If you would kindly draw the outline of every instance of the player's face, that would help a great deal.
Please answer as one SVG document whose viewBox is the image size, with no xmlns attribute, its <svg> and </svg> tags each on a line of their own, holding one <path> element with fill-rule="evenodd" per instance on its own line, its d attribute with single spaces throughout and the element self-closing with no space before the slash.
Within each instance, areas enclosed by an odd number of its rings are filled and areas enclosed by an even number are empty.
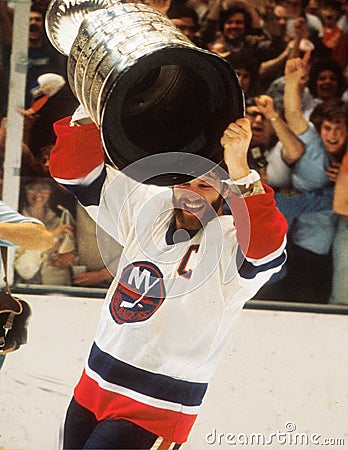
<svg viewBox="0 0 348 450">
<path fill-rule="evenodd" d="M 320 133 L 323 144 L 328 153 L 335 154 L 339 153 L 345 149 L 347 144 L 347 126 L 343 118 L 341 121 L 337 123 L 324 120 L 321 127 Z"/>
<path fill-rule="evenodd" d="M 208 222 L 218 215 L 222 215 L 222 210 L 223 198 L 219 191 L 221 183 L 219 179 L 209 175 L 201 177 L 180 185 L 175 185 L 173 189 L 173 202 L 176 225 L 177 229 L 183 228 L 189 231 L 195 231 L 200 229 Z"/>
</svg>

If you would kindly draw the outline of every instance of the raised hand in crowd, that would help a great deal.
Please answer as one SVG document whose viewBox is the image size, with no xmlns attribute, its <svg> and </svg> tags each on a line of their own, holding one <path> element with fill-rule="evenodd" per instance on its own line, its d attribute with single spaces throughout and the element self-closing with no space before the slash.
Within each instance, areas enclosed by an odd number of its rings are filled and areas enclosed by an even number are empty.
<svg viewBox="0 0 348 450">
<path fill-rule="evenodd" d="M 294 39 L 290 41 L 289 54 L 289 59 L 297 57 L 300 57 L 300 51 L 304 52 L 309 51 L 314 51 L 314 45 L 309 39 L 310 33 L 306 21 L 303 17 L 299 17 L 294 20 L 294 28 L 295 34 Z"/>
<path fill-rule="evenodd" d="M 308 63 L 310 56 L 311 51 L 307 51 L 302 58 L 297 58 L 289 59 L 285 67 L 285 72 L 286 82 L 289 83 L 300 85 L 301 87 L 305 85 L 308 80 Z"/>
<path fill-rule="evenodd" d="M 308 38 L 309 36 L 309 32 L 308 27 L 306 23 L 306 21 L 304 17 L 299 17 L 294 20 L 294 25 L 295 37 L 302 39 L 304 38 Z"/>
<path fill-rule="evenodd" d="M 265 95 L 261 95 L 257 97 L 255 97 L 256 106 L 257 105 L 260 111 L 269 121 L 277 116 L 277 112 L 276 112 L 273 99 L 269 96 Z"/>
<path fill-rule="evenodd" d="M 278 138 L 282 145 L 281 156 L 284 162 L 289 165 L 294 163 L 304 154 L 304 147 L 301 141 L 297 137 L 284 120 L 280 117 L 275 108 L 273 99 L 266 95 L 262 95 L 254 99 L 259 110 L 270 122 Z"/>
<path fill-rule="evenodd" d="M 285 80 L 286 80 L 284 92 L 284 98 L 285 118 L 291 130 L 296 134 L 302 134 L 308 127 L 308 121 L 305 117 L 302 111 L 302 96 L 303 90 L 308 80 L 308 63 L 311 52 L 309 51 L 301 58 L 290 59 L 286 62 L 285 69 Z"/>
</svg>

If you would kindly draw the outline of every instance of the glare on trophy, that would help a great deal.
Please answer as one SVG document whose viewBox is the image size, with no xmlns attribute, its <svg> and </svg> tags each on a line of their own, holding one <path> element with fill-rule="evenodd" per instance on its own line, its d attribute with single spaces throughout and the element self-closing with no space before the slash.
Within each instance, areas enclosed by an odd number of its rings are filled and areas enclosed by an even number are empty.
<svg viewBox="0 0 348 450">
<path fill-rule="evenodd" d="M 53 0 L 49 5 L 46 16 L 46 30 L 51 43 L 62 53 L 68 55 L 68 81 L 75 95 L 99 127 L 104 148 L 110 160 L 120 169 L 132 168 L 128 174 L 138 181 L 161 185 L 171 185 L 185 182 L 206 172 L 206 164 L 192 160 L 192 155 L 197 155 L 217 163 L 223 159 L 220 138 L 228 124 L 244 115 L 244 99 L 236 74 L 227 61 L 215 54 L 197 47 L 163 14 L 152 7 L 142 4 L 116 2 L 112 0 Z M 151 158 L 151 163 L 139 165 L 132 163 L 157 154 L 159 158 Z M 160 157 L 165 152 L 166 158 Z"/>
</svg>

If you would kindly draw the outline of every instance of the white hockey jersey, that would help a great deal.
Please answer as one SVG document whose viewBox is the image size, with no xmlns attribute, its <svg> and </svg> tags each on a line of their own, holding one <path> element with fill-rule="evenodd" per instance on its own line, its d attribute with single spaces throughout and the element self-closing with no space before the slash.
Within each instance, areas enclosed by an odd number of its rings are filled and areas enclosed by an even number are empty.
<svg viewBox="0 0 348 450">
<path fill-rule="evenodd" d="M 89 138 L 84 143 L 84 153 L 87 145 L 93 155 L 87 163 L 94 159 L 94 169 L 83 169 L 84 165 L 67 170 L 67 154 L 80 151 L 82 127 L 74 128 L 61 121 L 56 127 L 58 140 L 51 158 L 51 174 L 75 193 L 98 223 L 110 236 L 109 248 L 115 238 L 124 248 L 115 278 L 109 289 L 102 311 L 95 339 L 84 371 L 74 393 L 76 400 L 95 414 L 98 420 L 110 417 L 127 419 L 156 434 L 177 443 L 184 443 L 196 418 L 210 378 L 216 367 L 224 345 L 246 300 L 252 297 L 274 272 L 278 272 L 285 260 L 285 220 L 275 207 L 272 190 L 265 186 L 266 193 L 243 199 L 231 198 L 233 213 L 216 217 L 192 237 L 176 242 L 173 236 L 172 189 L 139 184 L 125 175 L 103 164 L 100 151 L 92 153 L 99 136 L 91 139 L 92 127 L 88 130 Z M 241 251 L 240 241 L 248 234 L 249 246 Z"/>
</svg>

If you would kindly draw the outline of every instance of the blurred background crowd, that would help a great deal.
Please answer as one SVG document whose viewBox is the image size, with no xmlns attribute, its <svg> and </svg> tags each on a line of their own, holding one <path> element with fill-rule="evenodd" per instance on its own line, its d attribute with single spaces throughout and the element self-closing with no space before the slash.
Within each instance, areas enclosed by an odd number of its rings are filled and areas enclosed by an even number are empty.
<svg viewBox="0 0 348 450">
<path fill-rule="evenodd" d="M 278 207 L 285 215 L 289 223 L 288 242 L 288 260 L 284 269 L 256 295 L 258 299 L 313 303 L 348 304 L 348 218 L 335 212 L 333 206 L 335 187 L 347 149 L 348 111 L 348 0 L 145 0 L 149 4 L 162 12 L 197 46 L 215 53 L 228 61 L 236 72 L 246 99 L 246 117 L 250 119 L 253 136 L 248 156 L 249 163 L 274 190 Z M 22 148 L 20 213 L 40 219 L 50 230 L 69 223 L 73 230 L 46 252 L 18 249 L 15 258 L 16 283 L 107 287 L 112 278 L 99 254 L 95 233 L 95 225 L 74 199 L 51 179 L 48 170 L 49 155 L 55 141 L 52 123 L 74 112 L 78 104 L 68 85 L 66 71 L 66 57 L 56 51 L 47 39 L 44 26 L 45 13 L 48 5 L 47 0 L 34 0 L 31 5 L 29 20 L 28 64 L 24 104 L 17 109 L 25 117 Z M 13 17 L 13 4 L 0 0 L 0 169 L 4 161 Z M 116 260 L 122 249 L 114 249 Z"/>
</svg>

